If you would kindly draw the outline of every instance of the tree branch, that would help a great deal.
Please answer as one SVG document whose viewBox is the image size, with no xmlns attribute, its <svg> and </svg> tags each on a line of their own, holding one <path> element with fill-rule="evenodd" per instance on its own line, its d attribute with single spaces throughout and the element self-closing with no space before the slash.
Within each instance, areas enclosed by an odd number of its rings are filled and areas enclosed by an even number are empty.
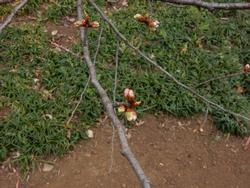
<svg viewBox="0 0 250 188">
<path fill-rule="evenodd" d="M 246 9 L 250 9 L 250 3 L 221 3 L 209 2 L 205 2 L 201 0 L 161 0 L 161 1 L 175 4 L 184 5 L 189 5 L 198 7 L 203 8 L 210 10 L 221 9 L 226 10 L 239 9 L 243 10 Z"/>
<path fill-rule="evenodd" d="M 250 119 L 247 117 L 240 114 L 234 112 L 225 108 L 218 104 L 213 102 L 201 95 L 196 91 L 192 88 L 184 84 L 175 78 L 172 74 L 167 71 L 156 62 L 151 59 L 141 51 L 131 44 L 120 32 L 116 27 L 109 19 L 99 7 L 95 4 L 93 0 L 88 0 L 88 1 L 95 9 L 100 15 L 107 23 L 110 27 L 116 34 L 124 43 L 138 54 L 144 59 L 156 67 L 162 72 L 166 75 L 174 82 L 178 85 L 185 89 L 191 93 L 205 103 L 210 105 L 212 107 L 218 109 L 222 111 L 230 114 L 236 117 L 239 117 L 248 121 L 250 121 Z"/>
<path fill-rule="evenodd" d="M 3 29 L 10 23 L 17 12 L 17 11 L 23 7 L 28 1 L 29 0 L 24 0 L 14 8 L 11 13 L 6 19 L 0 26 L 0 34 L 1 34 Z"/>
<path fill-rule="evenodd" d="M 90 58 L 88 43 L 87 36 L 87 30 L 89 29 L 81 27 L 80 30 L 80 35 L 83 45 L 83 52 L 85 61 L 88 67 L 92 85 L 96 88 L 97 91 L 101 98 L 103 104 L 109 117 L 116 128 L 118 132 L 119 137 L 122 151 L 122 153 L 128 160 L 140 181 L 143 188 L 149 188 L 151 187 L 149 181 L 145 175 L 141 167 L 136 159 L 134 155 L 131 151 L 127 141 L 122 123 L 120 121 L 115 114 L 113 107 L 113 105 L 106 92 L 96 78 L 96 71 L 95 67 Z M 81 5 L 82 1 L 81 0 L 77 0 L 77 7 L 78 19 L 81 20 L 82 18 L 81 7 L 83 6 Z"/>
</svg>

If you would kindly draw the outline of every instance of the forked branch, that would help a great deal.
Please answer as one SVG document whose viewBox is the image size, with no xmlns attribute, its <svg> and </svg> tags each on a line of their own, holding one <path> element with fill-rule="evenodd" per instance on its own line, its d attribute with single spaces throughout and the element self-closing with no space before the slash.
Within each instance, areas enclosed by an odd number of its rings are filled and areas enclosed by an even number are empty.
<svg viewBox="0 0 250 188">
<path fill-rule="evenodd" d="M 175 83 L 181 87 L 185 89 L 201 100 L 203 102 L 210 105 L 212 107 L 218 109 L 222 111 L 230 114 L 236 117 L 237 117 L 250 121 L 250 119 L 247 117 L 240 114 L 234 112 L 230 110 L 225 108 L 218 104 L 212 101 L 201 95 L 196 91 L 192 88 L 184 84 L 177 79 L 170 73 L 167 71 L 162 67 L 155 61 L 150 58 L 144 53 L 140 50 L 134 46 L 128 41 L 124 35 L 120 33 L 120 32 L 117 28 L 109 19 L 105 14 L 96 4 L 93 0 L 88 0 L 88 1 L 95 9 L 100 15 L 103 19 L 110 27 L 115 33 L 125 44 L 139 55 L 144 59 L 153 65 L 157 68 L 162 72 Z"/>
<path fill-rule="evenodd" d="M 116 129 L 117 129 L 122 151 L 121 150 L 122 153 L 127 159 L 131 165 L 141 183 L 142 187 L 146 188 L 150 188 L 151 187 L 149 181 L 145 175 L 138 161 L 137 161 L 128 144 L 127 138 L 126 138 L 123 126 L 122 124 L 115 114 L 113 107 L 113 105 L 106 92 L 96 78 L 96 71 L 95 66 L 92 62 L 90 56 L 88 43 L 87 32 L 88 28 L 86 28 L 80 27 L 80 35 L 83 45 L 83 49 L 84 59 L 88 67 L 92 85 L 96 88 L 97 91 L 101 98 L 103 104 L 108 115 Z M 81 7 L 83 6 L 81 5 L 82 1 L 81 0 L 77 0 L 77 7 L 78 19 L 81 20 L 82 18 Z"/>
</svg>

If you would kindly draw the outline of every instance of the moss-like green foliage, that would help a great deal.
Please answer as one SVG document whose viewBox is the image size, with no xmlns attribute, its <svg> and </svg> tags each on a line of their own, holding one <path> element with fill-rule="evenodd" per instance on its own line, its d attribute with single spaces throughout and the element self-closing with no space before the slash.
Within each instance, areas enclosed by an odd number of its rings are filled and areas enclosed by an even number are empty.
<svg viewBox="0 0 250 188">
<path fill-rule="evenodd" d="M 25 173 L 42 156 L 52 154 L 63 154 L 77 141 L 85 137 L 84 131 L 92 125 L 103 112 L 102 104 L 93 87 L 89 87 L 80 106 L 76 112 L 76 116 L 68 128 L 63 127 L 66 121 L 74 107 L 87 80 L 87 68 L 84 63 L 66 53 L 59 52 L 51 48 L 48 37 L 43 31 L 44 20 L 40 20 L 35 25 L 25 24 L 15 27 L 7 27 L 0 37 L 0 109 L 4 107 L 11 107 L 11 112 L 7 118 L 0 120 L 0 159 L 4 160 L 12 151 L 19 151 L 21 155 L 14 161 Z M 144 25 L 133 19 L 134 13 L 145 13 L 148 5 L 143 1 L 133 1 L 127 9 L 109 13 L 111 19 L 130 42 L 141 49 L 182 82 L 190 86 L 194 86 L 211 78 L 227 73 L 240 72 L 244 63 L 249 63 L 250 55 L 250 41 L 248 40 L 250 31 L 250 16 L 249 11 L 239 12 L 234 11 L 218 12 L 213 13 L 193 7 L 178 8 L 162 4 L 158 2 L 153 5 L 154 12 L 153 17 L 160 21 L 160 27 L 155 31 L 151 31 Z M 122 102 L 123 98 L 122 93 L 125 87 L 131 88 L 136 92 L 137 100 L 142 101 L 142 105 L 138 107 L 139 111 L 149 107 L 150 111 L 163 111 L 182 117 L 186 117 L 206 111 L 207 105 L 182 88 L 173 83 L 169 78 L 133 52 L 121 42 L 119 60 L 117 100 Z M 246 75 L 212 82 L 198 87 L 196 91 L 211 100 L 231 110 L 246 116 L 249 114 L 250 86 L 250 76 Z M 115 65 L 114 61 L 116 44 L 116 37 L 89 5 L 84 5 L 93 19 L 99 21 L 104 29 L 100 52 L 97 58 L 97 77 L 112 98 L 112 93 Z M 216 126 L 223 131 L 243 136 L 248 130 L 247 123 L 230 115 L 209 107 L 209 112 L 214 119 Z M 62 16 L 72 13 L 75 9 L 75 1 L 55 1 L 51 4 L 47 4 L 48 9 L 43 13 L 43 17 L 56 21 Z M 89 34 L 91 53 L 95 53 L 98 30 L 91 30 Z M 31 1 L 25 9 L 36 10 L 42 1 Z M 38 72 L 40 77 L 42 86 L 40 90 L 34 89 L 35 82 Z M 239 94 L 233 89 L 237 84 L 245 88 L 245 94 Z M 79 44 L 71 47 L 75 53 L 81 52 L 81 45 Z M 43 91 L 50 93 L 50 97 L 45 98 Z"/>
</svg>

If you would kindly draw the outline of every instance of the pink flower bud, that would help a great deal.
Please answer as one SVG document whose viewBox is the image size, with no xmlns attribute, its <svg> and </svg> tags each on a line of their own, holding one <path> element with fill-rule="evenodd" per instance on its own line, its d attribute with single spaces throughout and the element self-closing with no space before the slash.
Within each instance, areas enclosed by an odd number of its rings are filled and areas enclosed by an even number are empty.
<svg viewBox="0 0 250 188">
<path fill-rule="evenodd" d="M 135 121 L 137 119 L 137 115 L 135 111 L 132 109 L 128 108 L 126 112 L 125 111 L 125 115 L 128 121 Z"/>
<path fill-rule="evenodd" d="M 127 100 L 134 99 L 135 96 L 133 90 L 132 90 L 128 88 L 127 87 L 124 91 L 124 96 Z"/>
<path fill-rule="evenodd" d="M 243 69 L 244 72 L 246 73 L 250 72 L 250 65 L 249 64 L 245 64 L 244 68 Z"/>
<path fill-rule="evenodd" d="M 121 112 L 119 113 L 124 112 L 126 111 L 126 109 L 125 105 L 120 105 L 118 108 L 118 112 Z"/>
</svg>

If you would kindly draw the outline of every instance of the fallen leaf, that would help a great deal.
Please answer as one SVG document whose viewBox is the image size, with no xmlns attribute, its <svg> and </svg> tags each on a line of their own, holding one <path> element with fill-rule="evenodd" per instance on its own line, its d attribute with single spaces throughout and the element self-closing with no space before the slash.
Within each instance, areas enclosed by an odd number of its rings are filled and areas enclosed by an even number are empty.
<svg viewBox="0 0 250 188">
<path fill-rule="evenodd" d="M 67 132 L 67 136 L 66 136 L 69 140 L 71 137 L 71 131 L 70 128 Z"/>
<path fill-rule="evenodd" d="M 46 163 L 44 163 L 42 171 L 44 172 L 48 172 L 50 171 L 55 167 L 53 165 Z"/>
<path fill-rule="evenodd" d="M 45 117 L 49 119 L 52 119 L 54 117 L 50 114 L 45 114 Z"/>
<path fill-rule="evenodd" d="M 52 36 L 54 36 L 59 32 L 57 30 L 53 30 L 51 33 Z"/>
<path fill-rule="evenodd" d="M 19 151 L 17 151 L 13 153 L 13 157 L 14 159 L 19 157 L 21 155 Z"/>
<path fill-rule="evenodd" d="M 43 98 L 47 100 L 50 99 L 52 99 L 52 96 L 51 92 L 45 89 L 42 89 L 41 92 Z"/>
<path fill-rule="evenodd" d="M 88 129 L 86 132 L 86 133 L 89 139 L 90 138 L 94 138 L 94 134 L 92 130 Z"/>
<path fill-rule="evenodd" d="M 187 52 L 188 48 L 188 46 L 186 42 L 184 46 L 181 50 L 180 53 L 182 53 L 182 54 Z"/>
<path fill-rule="evenodd" d="M 236 85 L 235 88 L 236 93 L 241 94 L 243 94 L 245 92 L 244 88 L 239 85 Z"/>
<path fill-rule="evenodd" d="M 68 17 L 67 15 L 66 19 L 70 22 L 72 22 L 72 23 L 76 21 L 76 19 L 72 17 Z"/>
</svg>

